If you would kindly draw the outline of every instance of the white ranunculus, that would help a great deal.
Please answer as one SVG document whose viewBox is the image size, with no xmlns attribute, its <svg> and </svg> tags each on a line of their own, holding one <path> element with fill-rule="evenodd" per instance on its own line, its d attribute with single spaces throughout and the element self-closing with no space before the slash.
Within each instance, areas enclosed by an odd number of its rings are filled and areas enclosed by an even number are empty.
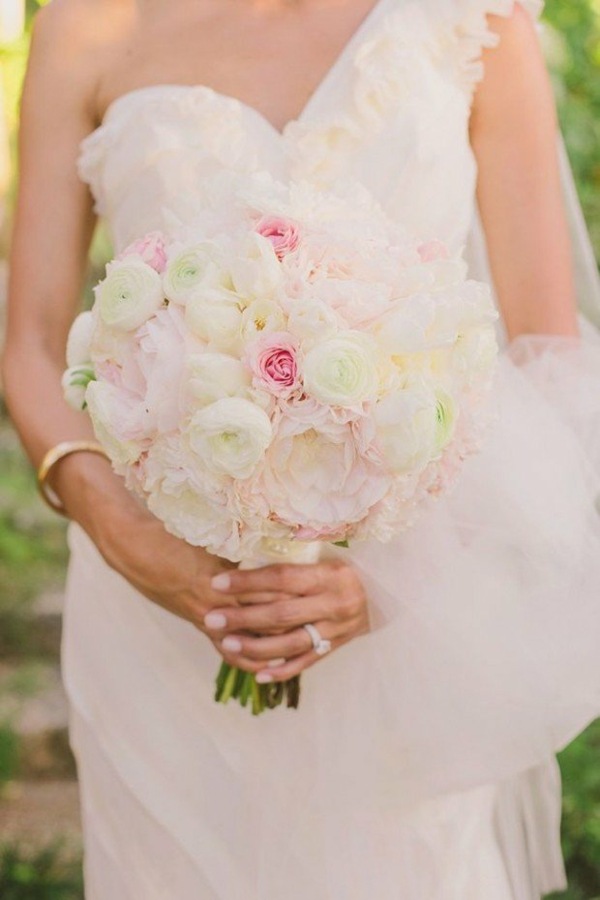
<svg viewBox="0 0 600 900">
<path fill-rule="evenodd" d="M 272 436 L 272 427 L 268 415 L 256 405 L 245 399 L 233 397 L 218 400 L 192 416 L 187 431 L 191 448 L 209 470 L 229 475 L 235 478 L 246 478 L 252 474 L 270 443 Z"/>
<path fill-rule="evenodd" d="M 93 335 L 95 328 L 95 319 L 94 314 L 90 311 L 85 311 L 77 316 L 72 325 L 67 339 L 66 356 L 67 366 L 72 367 L 82 365 L 90 362 L 91 356 L 91 344 Z"/>
<path fill-rule="evenodd" d="M 164 295 L 173 302 L 185 305 L 198 292 L 203 293 L 204 288 L 219 288 L 230 289 L 232 285 L 223 249 L 210 240 L 177 247 L 169 252 L 166 270 L 163 276 Z"/>
<path fill-rule="evenodd" d="M 391 470 L 397 474 L 410 474 L 421 471 L 438 455 L 441 427 L 438 416 L 438 401 L 434 393 L 423 386 L 416 385 L 387 395 L 377 403 L 374 413 L 378 443 Z"/>
<path fill-rule="evenodd" d="M 365 334 L 347 332 L 319 343 L 306 353 L 303 368 L 304 387 L 308 393 L 323 403 L 334 406 L 345 407 L 353 407 L 376 396 L 379 384 L 377 350 L 375 343 Z"/>
<path fill-rule="evenodd" d="M 315 340 L 320 341 L 333 336 L 338 330 L 338 321 L 335 313 L 329 306 L 317 299 L 298 299 L 289 304 L 288 330 L 294 335 L 304 340 L 305 344 Z"/>
<path fill-rule="evenodd" d="M 255 300 L 246 307 L 242 314 L 241 331 L 244 341 L 249 341 L 264 333 L 282 331 L 285 327 L 285 314 L 278 304 L 269 300 Z"/>
<path fill-rule="evenodd" d="M 160 275 L 146 263 L 130 258 L 108 264 L 106 278 L 96 287 L 96 301 L 100 318 L 105 325 L 120 331 L 132 331 L 143 324 L 163 305 L 164 297 Z"/>
<path fill-rule="evenodd" d="M 187 365 L 187 385 L 189 394 L 195 406 L 205 406 L 225 397 L 246 396 L 251 383 L 250 373 L 245 365 L 240 361 L 226 354 L 208 352 L 193 355 L 189 357 Z"/>
<path fill-rule="evenodd" d="M 130 465 L 139 458 L 141 451 L 139 443 L 123 436 L 127 429 L 132 412 L 131 407 L 125 400 L 121 391 L 114 386 L 106 382 L 92 381 L 87 388 L 86 395 L 87 408 L 98 440 L 107 452 L 112 462 L 119 466 Z"/>
<path fill-rule="evenodd" d="M 88 385 L 95 379 L 95 375 L 93 366 L 89 365 L 76 365 L 69 368 L 63 373 L 62 380 L 63 395 L 68 405 L 78 411 L 84 410 L 86 406 L 86 393 Z"/>
<path fill-rule="evenodd" d="M 243 246 L 240 254 L 231 261 L 231 275 L 235 291 L 244 301 L 271 299 L 282 282 L 283 278 L 281 264 L 270 241 L 266 238 L 253 232 L 248 237 Z"/>
<path fill-rule="evenodd" d="M 226 291 L 211 288 L 200 294 L 190 297 L 185 310 L 186 322 L 193 334 L 217 350 L 233 352 L 238 351 L 241 338 L 242 312 L 235 296 Z"/>
</svg>

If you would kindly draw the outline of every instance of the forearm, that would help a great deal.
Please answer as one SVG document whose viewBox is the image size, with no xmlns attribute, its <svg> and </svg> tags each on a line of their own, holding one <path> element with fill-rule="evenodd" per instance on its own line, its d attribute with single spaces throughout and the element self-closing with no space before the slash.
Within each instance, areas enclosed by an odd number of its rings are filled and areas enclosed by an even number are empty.
<svg viewBox="0 0 600 900">
<path fill-rule="evenodd" d="M 93 431 L 88 417 L 71 409 L 63 399 L 61 384 L 62 366 L 57 358 L 31 339 L 26 343 L 9 343 L 4 355 L 3 368 L 4 385 L 7 403 L 12 419 L 33 465 L 37 468 L 48 449 L 63 441 L 93 438 Z M 68 515 L 82 526 L 103 552 L 107 549 L 114 531 L 131 517 L 149 515 L 126 489 L 122 480 L 113 473 L 108 461 L 98 456 L 86 453 L 78 453 L 59 461 L 51 474 L 50 483 L 65 506 Z"/>
</svg>

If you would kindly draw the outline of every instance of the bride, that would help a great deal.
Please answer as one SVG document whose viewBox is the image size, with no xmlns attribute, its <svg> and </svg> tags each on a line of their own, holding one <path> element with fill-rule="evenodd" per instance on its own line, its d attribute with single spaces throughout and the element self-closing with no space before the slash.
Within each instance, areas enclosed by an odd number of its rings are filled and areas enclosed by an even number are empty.
<svg viewBox="0 0 600 900">
<path fill-rule="evenodd" d="M 534 900 L 565 885 L 559 842 L 560 786 L 553 755 L 600 712 L 600 526 L 594 502 L 599 493 L 600 352 L 594 330 L 579 318 L 553 102 L 536 30 L 537 0 L 251 0 L 55 0 L 38 14 L 22 106 L 19 198 L 11 264 L 9 332 L 3 368 L 8 403 L 30 457 L 46 477 L 45 490 L 72 521 L 63 653 L 72 745 L 78 761 L 84 825 L 86 897 L 90 900 L 281 900 Z M 78 306 L 87 253 L 97 214 L 106 220 L 117 252 L 141 234 L 193 219 L 211 179 L 220 172 L 253 173 L 265 170 L 280 180 L 305 179 L 325 190 L 339 178 L 358 182 L 414 234 L 465 249 L 475 276 L 492 278 L 503 323 L 504 349 L 495 391 L 496 420 L 481 454 L 468 464 L 457 488 L 392 545 L 360 544 L 314 566 L 271 566 L 245 573 L 171 536 L 127 491 L 103 458 L 73 442 L 92 440 L 87 419 L 65 407 L 60 386 L 66 336 Z M 223 708 L 211 700 L 213 678 L 219 658 L 257 674 L 265 684 L 305 672 L 302 708 L 253 718 L 233 704 Z M 316 654 L 306 624 L 333 645 L 331 654 Z"/>
</svg>

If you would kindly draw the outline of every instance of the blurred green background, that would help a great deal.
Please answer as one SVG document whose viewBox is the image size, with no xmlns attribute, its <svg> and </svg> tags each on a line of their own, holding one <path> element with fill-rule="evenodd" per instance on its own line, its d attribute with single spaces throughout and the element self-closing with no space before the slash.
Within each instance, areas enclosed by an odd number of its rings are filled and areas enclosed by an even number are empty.
<svg viewBox="0 0 600 900">
<path fill-rule="evenodd" d="M 80 863 L 81 853 L 75 773 L 66 738 L 66 709 L 58 672 L 62 588 L 66 558 L 63 522 L 47 512 L 36 496 L 35 483 L 8 422 L 0 395 L 0 899 L 8 900 L 82 900 Z M 600 0 L 547 0 L 543 41 L 554 81 L 561 122 L 596 251 L 600 260 Z M 560 757 L 564 786 L 564 844 L 572 888 L 560 900 L 598 900 L 600 896 L 600 722 L 581 737 Z M 6 259 L 15 182 L 15 140 L 20 89 L 27 56 L 31 19 L 39 4 L 34 0 L 0 0 L 0 339 L 2 332 Z M 99 263 L 104 248 L 100 239 L 92 252 Z"/>
</svg>

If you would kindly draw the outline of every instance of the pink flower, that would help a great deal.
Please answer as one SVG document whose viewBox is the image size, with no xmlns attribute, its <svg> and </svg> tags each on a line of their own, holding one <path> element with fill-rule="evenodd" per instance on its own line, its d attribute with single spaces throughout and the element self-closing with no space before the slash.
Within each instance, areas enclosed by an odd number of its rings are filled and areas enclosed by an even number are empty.
<svg viewBox="0 0 600 900">
<path fill-rule="evenodd" d="M 118 258 L 121 259 L 134 255 L 139 257 L 161 275 L 165 271 L 167 262 L 166 245 L 166 240 L 160 232 L 155 231 L 149 233 L 142 238 L 135 241 L 131 244 L 122 252 Z"/>
<path fill-rule="evenodd" d="M 438 240 L 433 240 L 422 244 L 416 249 L 419 255 L 422 263 L 427 263 L 442 259 L 449 259 L 450 255 L 446 246 Z"/>
<path fill-rule="evenodd" d="M 255 387 L 264 389 L 270 393 L 282 398 L 288 397 L 299 385 L 297 358 L 298 348 L 293 336 L 284 332 L 272 332 L 262 336 L 250 344 L 247 349 L 245 361 L 253 373 L 253 383 Z"/>
<path fill-rule="evenodd" d="M 280 260 L 298 248 L 300 241 L 300 232 L 296 223 L 283 217 L 274 215 L 263 216 L 256 225 L 255 231 L 270 241 L 277 256 Z"/>
</svg>

